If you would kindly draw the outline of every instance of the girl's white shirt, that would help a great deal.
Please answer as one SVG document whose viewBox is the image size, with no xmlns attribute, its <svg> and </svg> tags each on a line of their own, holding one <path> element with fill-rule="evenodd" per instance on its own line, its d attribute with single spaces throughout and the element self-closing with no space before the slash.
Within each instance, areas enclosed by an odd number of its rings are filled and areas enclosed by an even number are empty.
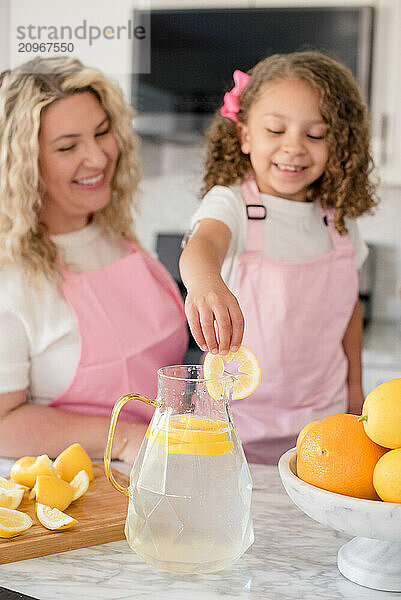
<svg viewBox="0 0 401 600">
<path fill-rule="evenodd" d="M 324 223 L 320 207 L 316 202 L 298 202 L 261 193 L 260 198 L 266 208 L 267 217 L 263 222 L 264 231 L 263 238 L 263 252 L 265 256 L 278 261 L 292 263 L 309 261 L 329 253 L 332 249 L 331 239 Z M 215 186 L 205 195 L 199 207 L 191 219 L 191 236 L 202 219 L 215 219 L 224 223 L 231 230 L 231 239 L 227 254 L 222 267 L 222 277 L 231 290 L 235 290 L 238 258 L 246 249 L 247 229 L 247 214 L 241 191 L 241 185 L 227 186 Z M 355 259 L 357 270 L 361 267 L 368 254 L 368 247 L 360 237 L 356 219 L 344 219 L 350 241 L 356 250 Z"/>
<path fill-rule="evenodd" d="M 65 391 L 73 379 L 80 357 L 80 340 L 76 317 L 55 283 L 43 279 L 40 290 L 36 290 L 25 282 L 19 269 L 10 264 L 0 270 L 0 393 L 27 390 L 29 401 L 39 404 L 47 404 Z M 96 224 L 91 224 L 83 229 L 75 232 L 51 236 L 67 263 L 75 272 L 84 272 L 101 268 L 128 255 L 130 251 L 122 242 L 112 237 Z"/>
</svg>

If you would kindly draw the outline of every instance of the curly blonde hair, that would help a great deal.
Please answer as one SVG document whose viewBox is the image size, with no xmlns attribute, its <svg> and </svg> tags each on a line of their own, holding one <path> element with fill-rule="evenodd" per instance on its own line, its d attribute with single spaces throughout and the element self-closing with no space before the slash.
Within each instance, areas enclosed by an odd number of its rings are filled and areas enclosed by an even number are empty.
<svg viewBox="0 0 401 600">
<path fill-rule="evenodd" d="M 251 105 L 259 99 L 264 87 L 271 82 L 287 79 L 299 79 L 311 85 L 320 94 L 320 111 L 323 119 L 329 126 L 326 138 L 329 154 L 324 173 L 307 191 L 307 200 L 319 199 L 322 207 L 335 209 L 335 226 L 340 234 L 345 234 L 344 217 L 354 218 L 371 211 L 376 204 L 375 187 L 370 177 L 374 167 L 370 151 L 370 131 L 367 108 L 362 99 L 356 82 L 352 74 L 346 67 L 327 56 L 315 51 L 305 51 L 286 54 L 275 54 L 261 61 L 248 72 L 251 76 L 247 84 L 240 94 L 238 122 L 246 124 Z M 208 145 L 205 166 L 204 184 L 201 191 L 202 196 L 215 185 L 231 185 L 242 180 L 252 169 L 249 156 L 242 152 L 237 124 L 217 112 L 208 134 Z"/>
<path fill-rule="evenodd" d="M 125 101 L 120 87 L 112 83 L 98 70 L 86 67 L 76 58 L 36 58 L 12 70 L 6 70 L 0 76 L 0 267 L 7 263 L 17 264 L 28 278 L 34 280 L 43 274 L 52 279 L 59 279 L 57 247 L 50 239 L 46 228 L 39 220 L 38 216 L 42 205 L 41 184 L 39 168 L 39 144 L 38 140 L 42 111 L 52 103 L 77 93 L 90 92 L 96 96 L 108 116 L 119 147 L 119 156 L 112 183 L 111 200 L 105 208 L 93 215 L 93 220 L 121 239 L 136 241 L 132 218 L 133 200 L 140 178 L 139 159 L 137 153 L 137 138 L 132 129 L 133 112 Z"/>
</svg>

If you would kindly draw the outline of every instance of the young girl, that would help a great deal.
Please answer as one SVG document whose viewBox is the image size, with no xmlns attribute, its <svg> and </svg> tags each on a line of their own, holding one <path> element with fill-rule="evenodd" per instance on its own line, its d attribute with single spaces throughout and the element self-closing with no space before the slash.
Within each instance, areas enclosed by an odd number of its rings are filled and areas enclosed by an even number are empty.
<svg viewBox="0 0 401 600">
<path fill-rule="evenodd" d="M 369 149 L 369 129 L 366 109 L 350 70 L 318 52 L 297 52 L 286 55 L 275 55 L 262 60 L 248 73 L 234 72 L 235 87 L 224 96 L 224 104 L 210 131 L 202 203 L 193 218 L 193 234 L 182 254 L 180 263 L 182 278 L 187 288 L 186 312 L 194 337 L 202 349 L 223 355 L 238 348 L 242 340 L 256 355 L 262 367 L 261 385 L 252 396 L 232 404 L 234 418 L 249 461 L 274 463 L 283 452 L 295 444 L 297 434 L 306 423 L 339 412 L 360 413 L 363 397 L 361 382 L 361 345 L 362 331 L 357 272 L 367 255 L 367 248 L 359 236 L 355 218 L 371 210 L 375 203 L 372 186 L 368 178 L 372 165 Z"/>
</svg>

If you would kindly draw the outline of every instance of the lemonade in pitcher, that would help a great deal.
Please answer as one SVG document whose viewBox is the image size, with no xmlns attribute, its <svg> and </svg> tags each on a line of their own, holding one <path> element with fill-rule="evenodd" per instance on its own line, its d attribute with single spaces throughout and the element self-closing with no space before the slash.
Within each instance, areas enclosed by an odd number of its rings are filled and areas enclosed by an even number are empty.
<svg viewBox="0 0 401 600">
<path fill-rule="evenodd" d="M 176 415 L 170 419 L 158 419 L 163 422 L 161 428 L 154 424 L 152 431 L 158 441 L 151 440 L 151 434 L 144 440 L 136 465 L 146 460 L 148 468 L 144 469 L 134 466 L 131 477 L 131 488 L 135 502 L 130 504 L 126 527 L 126 536 L 129 544 L 143 559 L 159 568 L 185 573 L 216 571 L 234 562 L 253 543 L 253 532 L 250 511 L 252 484 L 248 468 L 244 460 L 242 449 L 231 424 L 185 415 Z M 174 424 L 184 422 L 188 428 L 181 431 L 181 442 L 171 438 L 171 432 L 176 432 Z"/>
<path fill-rule="evenodd" d="M 155 405 L 154 414 L 131 472 L 129 489 L 125 491 L 130 496 L 125 532 L 130 547 L 149 564 L 163 570 L 184 573 L 203 573 L 217 571 L 230 565 L 244 553 L 254 540 L 250 510 L 251 504 L 252 481 L 243 450 L 230 415 L 229 406 L 234 379 L 230 374 L 224 374 L 212 381 L 204 377 L 203 366 L 180 365 L 160 369 L 158 373 L 158 395 L 155 401 L 147 401 Z M 116 419 L 123 404 L 131 399 L 144 399 L 134 393 L 120 399 L 113 412 L 108 446 L 112 441 Z M 106 472 L 115 487 L 124 491 L 114 480 L 106 464 Z"/>
</svg>

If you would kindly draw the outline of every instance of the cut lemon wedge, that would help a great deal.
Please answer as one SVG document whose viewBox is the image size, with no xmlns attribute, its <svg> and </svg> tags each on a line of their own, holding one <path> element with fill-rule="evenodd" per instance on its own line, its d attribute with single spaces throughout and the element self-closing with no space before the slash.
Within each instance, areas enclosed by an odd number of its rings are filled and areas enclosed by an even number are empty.
<svg viewBox="0 0 401 600">
<path fill-rule="evenodd" d="M 245 346 L 241 345 L 235 353 L 231 352 L 224 356 L 207 353 L 204 362 L 204 375 L 207 380 L 206 386 L 209 393 L 215 400 L 220 400 L 224 390 L 225 381 L 219 380 L 224 374 L 230 374 L 234 376 L 235 380 L 233 388 L 232 400 L 237 400 L 247 397 L 253 393 L 259 385 L 261 377 L 261 369 L 255 355 Z"/>
<path fill-rule="evenodd" d="M 11 469 L 11 478 L 14 482 L 32 488 L 35 484 L 37 475 L 47 475 L 56 476 L 51 459 L 46 454 L 35 457 L 31 457 L 27 456 L 20 459 L 15 462 Z"/>
<path fill-rule="evenodd" d="M 6 490 L 0 488 L 0 507 L 11 509 L 16 509 L 20 504 L 22 500 L 25 490 L 23 489 Z"/>
<path fill-rule="evenodd" d="M 38 519 L 43 526 L 48 529 L 53 530 L 61 530 L 66 529 L 76 524 L 78 521 L 72 517 L 55 508 L 53 508 L 37 502 L 36 507 L 36 512 Z"/>
<path fill-rule="evenodd" d="M 5 490 L 12 490 L 23 489 L 24 491 L 29 490 L 29 487 L 24 485 L 19 484 L 9 479 L 0 476 L 0 491 Z"/>
<path fill-rule="evenodd" d="M 46 505 L 52 508 L 56 508 L 62 511 L 69 506 L 73 499 L 74 491 L 70 484 L 63 480 L 53 476 L 39 475 L 37 478 L 34 488 L 30 491 L 29 499 L 36 499 L 38 503 Z"/>
<path fill-rule="evenodd" d="M 74 501 L 81 497 L 87 490 L 89 486 L 89 477 L 87 472 L 83 469 L 77 474 L 69 484 L 73 491 L 73 496 L 72 501 Z"/>
<path fill-rule="evenodd" d="M 5 538 L 9 538 L 17 536 L 31 527 L 33 523 L 29 515 L 17 510 L 4 508 L 0 508 L 0 537 Z"/>
<path fill-rule="evenodd" d="M 90 481 L 94 479 L 92 462 L 89 456 L 82 446 L 78 443 L 74 443 L 61 452 L 54 462 L 54 467 L 59 477 L 69 482 L 83 469 L 87 471 Z"/>
</svg>

